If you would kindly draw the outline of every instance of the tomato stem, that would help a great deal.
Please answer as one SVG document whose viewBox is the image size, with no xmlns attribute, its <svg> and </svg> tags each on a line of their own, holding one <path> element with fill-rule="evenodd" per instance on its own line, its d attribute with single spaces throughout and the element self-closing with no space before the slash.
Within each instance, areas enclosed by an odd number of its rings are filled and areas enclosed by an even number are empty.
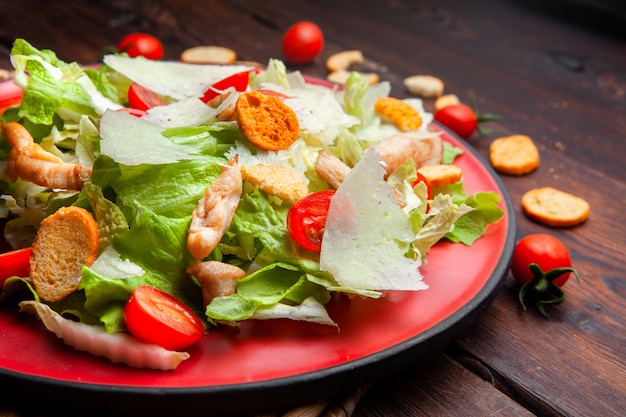
<svg viewBox="0 0 626 417">
<path fill-rule="evenodd" d="M 489 113 L 481 114 L 478 111 L 477 101 L 474 91 L 470 90 L 469 94 L 471 101 L 471 107 L 475 113 L 477 125 L 476 123 L 476 130 L 479 135 L 485 135 L 489 133 L 489 130 L 481 127 L 481 123 L 494 121 L 498 121 L 502 118 L 498 115 Z"/>
<path fill-rule="evenodd" d="M 520 289 L 518 294 L 518 298 L 524 310 L 526 310 L 526 300 L 527 298 L 534 302 L 535 306 L 539 312 L 544 318 L 548 318 L 544 305 L 557 305 L 563 303 L 565 299 L 565 292 L 557 285 L 553 281 L 563 274 L 569 272 L 573 273 L 579 283 L 580 277 L 575 269 L 568 267 L 557 268 L 544 272 L 538 264 L 532 263 L 529 267 L 534 277 L 531 281 L 526 282 Z"/>
</svg>

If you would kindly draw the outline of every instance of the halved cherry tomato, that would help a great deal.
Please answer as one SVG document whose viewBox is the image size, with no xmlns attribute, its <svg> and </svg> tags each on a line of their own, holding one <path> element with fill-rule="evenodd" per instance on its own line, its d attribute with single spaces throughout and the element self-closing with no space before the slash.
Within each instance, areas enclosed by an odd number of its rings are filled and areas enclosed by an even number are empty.
<svg viewBox="0 0 626 417">
<path fill-rule="evenodd" d="M 162 98 L 155 93 L 137 83 L 133 82 L 129 88 L 128 95 L 129 106 L 134 109 L 146 111 L 153 107 L 161 106 L 167 104 Z"/>
<path fill-rule="evenodd" d="M 511 271 L 518 283 L 523 284 L 535 278 L 530 268 L 530 264 L 536 264 L 545 272 L 553 270 L 557 268 L 572 268 L 572 263 L 568 251 L 564 244 L 554 236 L 546 234 L 532 234 L 523 238 L 516 244 L 512 260 Z M 567 271 L 555 278 L 552 282 L 561 288 L 567 282 L 571 273 Z"/>
<path fill-rule="evenodd" d="M 249 83 L 250 78 L 250 74 L 256 71 L 245 71 L 232 75 L 217 82 L 212 85 L 204 94 L 201 100 L 206 103 L 217 96 L 221 94 L 221 92 L 233 86 L 236 91 L 241 92 L 245 91 Z"/>
<path fill-rule="evenodd" d="M 434 119 L 446 126 L 462 138 L 467 139 L 473 134 L 477 126 L 477 117 L 473 109 L 466 105 L 461 103 L 447 106 L 435 112 Z"/>
<path fill-rule="evenodd" d="M 297 244 L 305 249 L 316 252 L 320 252 L 326 221 L 331 199 L 335 192 L 334 190 L 324 190 L 310 194 L 304 198 L 296 202 L 290 209 L 287 216 L 287 228 L 290 235 Z"/>
<path fill-rule="evenodd" d="M 183 303 L 168 293 L 151 286 L 139 286 L 134 291 L 124 309 L 124 316 L 127 328 L 131 334 L 141 341 L 158 345 L 171 350 L 183 349 L 192 345 L 200 340 L 204 333 L 204 327 L 201 321 L 195 313 Z"/>
<path fill-rule="evenodd" d="M 324 36 L 319 26 L 312 22 L 306 21 L 302 21 L 294 24 L 286 31 L 282 41 L 282 51 L 285 58 L 288 62 L 295 64 L 306 64 L 313 61 L 319 55 L 323 48 L 324 42 Z"/>
<path fill-rule="evenodd" d="M 120 52 L 126 52 L 131 57 L 143 56 L 148 59 L 157 60 L 161 59 L 163 56 L 163 45 L 157 38 L 152 35 L 145 33 L 132 33 L 121 39 L 117 46 L 117 50 Z"/>
<path fill-rule="evenodd" d="M 0 254 L 0 284 L 3 285 L 6 279 L 13 276 L 24 277 L 28 277 L 29 273 L 30 265 L 29 261 L 31 252 L 31 248 L 25 248 Z"/>
</svg>

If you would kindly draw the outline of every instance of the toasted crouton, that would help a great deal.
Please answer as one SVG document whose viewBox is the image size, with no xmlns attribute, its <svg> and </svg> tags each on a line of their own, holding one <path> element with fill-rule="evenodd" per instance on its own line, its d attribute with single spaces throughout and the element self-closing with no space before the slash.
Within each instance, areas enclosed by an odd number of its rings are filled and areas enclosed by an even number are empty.
<svg viewBox="0 0 626 417">
<path fill-rule="evenodd" d="M 414 75 L 404 79 L 403 83 L 408 92 L 415 95 L 425 98 L 436 98 L 442 95 L 444 88 L 444 84 L 442 80 L 436 77 L 429 75 Z"/>
<path fill-rule="evenodd" d="M 571 227 L 579 224 L 585 221 L 589 217 L 590 209 L 588 202 L 581 198 L 565 192 L 549 187 L 544 187 L 531 190 L 524 194 L 522 198 L 522 208 L 528 217 L 540 223 L 554 227 Z"/>
<path fill-rule="evenodd" d="M 98 251 L 99 234 L 96 222 L 90 213 L 83 208 L 71 206 L 60 209 L 43 220 L 38 230 L 32 246 L 32 253 L 30 259 L 30 277 L 37 293 L 42 299 L 51 302 L 58 301 L 73 292 L 78 288 L 82 275 L 81 270 L 83 265 L 89 266 L 95 261 Z"/>
<path fill-rule="evenodd" d="M 530 137 L 523 135 L 514 135 L 495 139 L 490 146 L 490 160 L 493 167 L 499 172 L 512 175 L 523 175 L 532 171 L 538 167 L 540 162 L 539 151 Z"/>
<path fill-rule="evenodd" d="M 336 72 L 342 70 L 347 70 L 353 65 L 363 63 L 364 59 L 362 51 L 358 50 L 346 50 L 334 54 L 329 57 L 326 62 L 326 65 L 329 72 Z"/>
<path fill-rule="evenodd" d="M 256 91 L 252 91 L 241 94 L 236 103 L 235 110 L 236 119 L 242 133 L 247 140 L 262 150 L 274 151 L 287 149 L 295 142 L 300 133 L 299 121 L 293 110 L 277 97 L 263 94 Z"/>
<path fill-rule="evenodd" d="M 288 201 L 295 202 L 304 197 L 308 194 L 308 187 L 306 182 L 301 175 L 289 167 L 281 165 L 275 165 L 256 164 L 252 165 L 246 165 L 241 167 L 241 171 L 243 179 L 259 187 L 260 190 L 266 193 Z"/>
<path fill-rule="evenodd" d="M 414 131 L 418 130 L 422 123 L 422 119 L 420 113 L 413 107 L 405 101 L 391 97 L 381 97 L 376 100 L 374 107 L 376 112 L 380 114 L 385 119 L 389 120 L 400 130 L 404 132 Z"/>
<path fill-rule="evenodd" d="M 206 46 L 198 46 L 187 49 L 181 54 L 181 59 L 183 62 L 197 64 L 232 64 L 235 62 L 237 57 L 236 52 L 229 48 L 221 46 L 208 45 Z"/>
<path fill-rule="evenodd" d="M 451 164 L 439 164 L 437 165 L 431 165 L 422 167 L 417 170 L 420 173 L 425 176 L 432 189 L 439 188 L 454 184 L 460 181 L 462 177 L 462 171 L 458 166 Z"/>
<path fill-rule="evenodd" d="M 375 145 L 375 148 L 385 165 L 386 177 L 401 165 L 405 164 L 408 159 L 412 158 L 417 169 L 423 166 L 438 164 L 442 162 L 443 148 L 443 144 L 440 137 L 424 138 L 425 139 L 416 138 L 408 134 L 397 134 L 383 140 Z"/>
</svg>

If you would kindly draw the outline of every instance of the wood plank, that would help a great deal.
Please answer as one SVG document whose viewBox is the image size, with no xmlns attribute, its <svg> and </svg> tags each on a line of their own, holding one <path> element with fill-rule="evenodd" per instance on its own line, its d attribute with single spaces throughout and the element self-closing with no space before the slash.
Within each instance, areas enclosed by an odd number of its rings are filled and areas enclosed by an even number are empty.
<svg viewBox="0 0 626 417">
<path fill-rule="evenodd" d="M 386 416 L 403 417 L 401 416 L 436 416 L 443 417 L 480 416 L 521 417 L 534 415 L 498 390 L 488 382 L 480 378 L 444 354 L 438 354 L 424 362 L 407 370 L 396 376 L 374 384 L 363 398 L 355 410 L 354 417 Z"/>
</svg>

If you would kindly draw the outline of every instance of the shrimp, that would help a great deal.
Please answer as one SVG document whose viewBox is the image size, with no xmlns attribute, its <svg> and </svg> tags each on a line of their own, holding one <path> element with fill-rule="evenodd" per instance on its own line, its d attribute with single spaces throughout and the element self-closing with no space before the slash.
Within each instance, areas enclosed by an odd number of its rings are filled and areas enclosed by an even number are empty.
<svg viewBox="0 0 626 417">
<path fill-rule="evenodd" d="M 12 147 L 6 165 L 6 172 L 11 180 L 15 181 L 19 178 L 49 188 L 76 190 L 82 189 L 85 180 L 91 176 L 91 169 L 79 164 L 67 163 L 60 158 L 46 151 L 38 144 L 34 142 L 33 138 L 26 128 L 16 122 L 10 122 L 3 126 L 4 135 L 7 141 Z"/>
<path fill-rule="evenodd" d="M 243 179 L 237 163 L 239 157 L 234 155 L 223 168 L 221 174 L 206 190 L 197 207 L 192 214 L 192 220 L 189 228 L 187 242 L 187 249 L 195 259 L 202 259 L 209 255 L 215 248 L 230 225 L 242 194 Z"/>
<path fill-rule="evenodd" d="M 216 297 L 234 294 L 236 290 L 236 280 L 246 276 L 246 272 L 237 266 L 217 261 L 208 261 L 202 262 L 197 260 L 186 270 L 189 274 L 195 276 L 202 287 L 203 300 L 205 307 Z"/>
</svg>

